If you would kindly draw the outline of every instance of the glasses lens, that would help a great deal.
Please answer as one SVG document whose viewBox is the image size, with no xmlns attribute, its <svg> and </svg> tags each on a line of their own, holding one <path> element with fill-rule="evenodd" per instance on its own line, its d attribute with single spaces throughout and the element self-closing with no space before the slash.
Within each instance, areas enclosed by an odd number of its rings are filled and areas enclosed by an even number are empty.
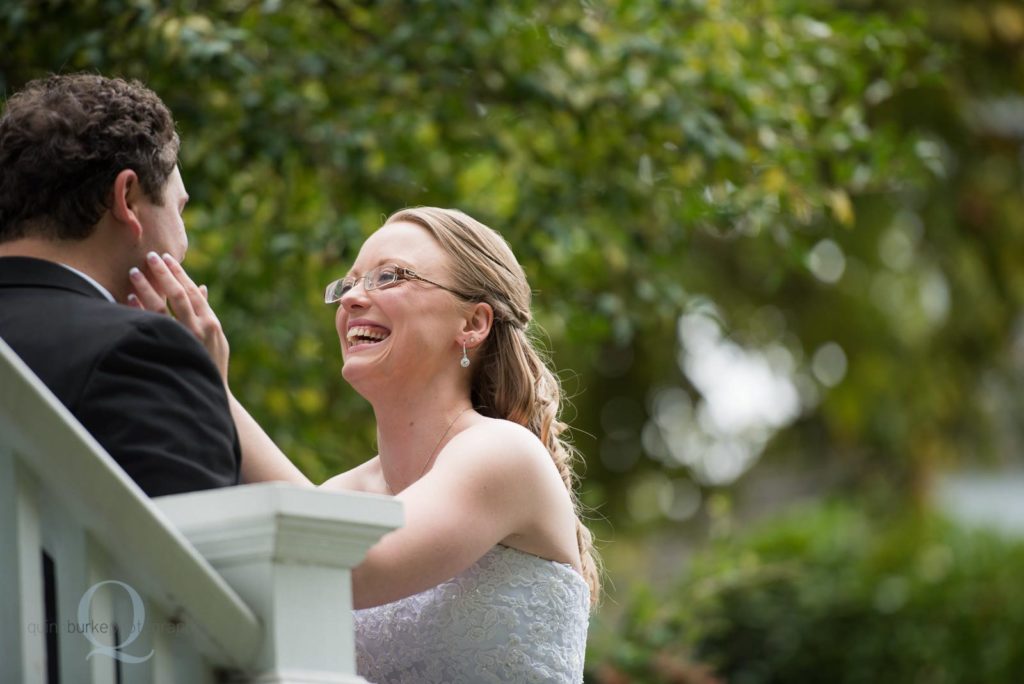
<svg viewBox="0 0 1024 684">
<path fill-rule="evenodd" d="M 350 278 L 345 278 L 333 282 L 328 285 L 325 292 L 325 303 L 334 303 L 341 299 L 354 285 L 354 280 Z"/>
<path fill-rule="evenodd" d="M 401 281 L 396 266 L 382 266 L 368 272 L 361 278 L 366 291 L 390 287 Z M 333 282 L 327 286 L 325 294 L 325 303 L 332 303 L 337 301 L 354 288 L 359 279 L 347 277 Z"/>
<path fill-rule="evenodd" d="M 395 267 L 391 266 L 384 266 L 373 270 L 367 274 L 367 280 L 366 285 L 368 290 L 378 289 L 390 287 L 398 282 L 398 275 Z"/>
</svg>

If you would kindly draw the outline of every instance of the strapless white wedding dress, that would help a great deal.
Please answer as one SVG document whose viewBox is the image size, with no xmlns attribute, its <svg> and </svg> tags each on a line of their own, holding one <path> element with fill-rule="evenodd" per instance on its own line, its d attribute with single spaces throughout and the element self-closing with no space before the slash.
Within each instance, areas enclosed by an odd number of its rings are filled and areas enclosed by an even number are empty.
<svg viewBox="0 0 1024 684">
<path fill-rule="evenodd" d="M 427 591 L 387 604 L 354 612 L 358 674 L 374 684 L 453 684 L 550 682 L 577 684 L 582 681 L 589 613 L 589 586 L 570 566 L 545 559 L 499 544 L 463 573 Z"/>
</svg>

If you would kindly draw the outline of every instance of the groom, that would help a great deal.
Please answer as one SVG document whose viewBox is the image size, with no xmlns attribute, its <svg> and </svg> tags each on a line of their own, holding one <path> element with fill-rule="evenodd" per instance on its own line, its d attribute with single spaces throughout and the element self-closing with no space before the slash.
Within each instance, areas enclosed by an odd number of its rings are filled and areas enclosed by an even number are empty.
<svg viewBox="0 0 1024 684">
<path fill-rule="evenodd" d="M 177 165 L 179 141 L 170 112 L 154 93 L 139 83 L 78 73 L 33 81 L 9 99 L 0 121 L 0 335 L 148 495 L 155 496 L 238 484 L 241 453 L 225 390 L 217 370 L 201 344 L 174 319 L 123 306 L 131 291 L 129 270 L 146 263 L 147 254 L 167 254 L 179 261 L 186 255 L 187 239 L 181 213 L 188 198 Z"/>
</svg>

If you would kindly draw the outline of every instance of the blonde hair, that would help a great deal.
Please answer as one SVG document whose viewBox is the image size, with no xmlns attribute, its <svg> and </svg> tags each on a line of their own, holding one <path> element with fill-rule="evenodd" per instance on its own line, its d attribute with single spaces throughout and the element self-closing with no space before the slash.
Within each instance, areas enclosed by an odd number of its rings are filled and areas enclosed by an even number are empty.
<svg viewBox="0 0 1024 684">
<path fill-rule="evenodd" d="M 531 292 L 525 273 L 504 238 L 494 230 L 458 210 L 429 207 L 415 207 L 396 211 L 384 223 L 409 222 L 426 228 L 451 258 L 452 288 L 493 307 L 494 323 L 474 368 L 471 393 L 472 403 L 482 414 L 511 421 L 524 426 L 536 435 L 548 450 L 570 495 L 576 515 L 576 529 L 583 574 L 591 589 L 591 602 L 596 604 L 600 591 L 599 564 L 591 533 L 580 518 L 580 505 L 575 492 L 576 477 L 572 465 L 577 452 L 562 435 L 569 425 L 559 420 L 561 392 L 559 381 L 542 359 L 528 333 L 532 318 L 530 310 Z"/>
</svg>

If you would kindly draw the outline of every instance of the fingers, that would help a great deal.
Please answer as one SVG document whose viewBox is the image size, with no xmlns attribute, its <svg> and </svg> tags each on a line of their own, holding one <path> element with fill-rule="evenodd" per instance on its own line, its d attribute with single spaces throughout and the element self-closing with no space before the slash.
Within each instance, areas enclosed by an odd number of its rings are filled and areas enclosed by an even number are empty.
<svg viewBox="0 0 1024 684">
<path fill-rule="evenodd" d="M 194 331 L 199 332 L 197 312 L 187 289 L 187 284 L 174 274 L 168 262 L 174 260 L 162 258 L 154 252 L 150 252 L 146 257 L 148 270 L 154 287 L 166 298 L 173 314 L 184 326 Z"/>
<path fill-rule="evenodd" d="M 128 305 L 166 314 L 169 301 L 170 310 L 178 321 L 194 334 L 208 351 L 226 384 L 230 349 L 221 325 L 215 313 L 207 302 L 208 290 L 205 285 L 197 286 L 177 261 L 168 255 L 161 257 L 151 251 L 145 258 L 149 277 L 134 268 L 129 274 L 135 293 L 128 298 Z"/>
<path fill-rule="evenodd" d="M 129 274 L 135 293 L 135 297 L 129 297 L 128 305 L 160 313 L 168 313 L 168 308 L 180 322 L 202 339 L 221 334 L 219 321 L 207 302 L 208 292 L 206 286 L 198 287 L 178 262 L 168 255 L 162 257 L 151 251 L 146 257 L 148 277 L 137 269 L 132 269 Z"/>
<path fill-rule="evenodd" d="M 133 307 L 166 314 L 167 310 L 166 301 L 164 295 L 157 291 L 143 273 L 137 268 L 132 268 L 129 272 L 129 278 L 135 292 L 128 297 L 128 304 Z"/>
<path fill-rule="evenodd" d="M 201 317 L 214 315 L 200 289 L 177 261 L 166 253 L 162 259 L 163 264 L 180 286 L 194 314 Z"/>
</svg>

